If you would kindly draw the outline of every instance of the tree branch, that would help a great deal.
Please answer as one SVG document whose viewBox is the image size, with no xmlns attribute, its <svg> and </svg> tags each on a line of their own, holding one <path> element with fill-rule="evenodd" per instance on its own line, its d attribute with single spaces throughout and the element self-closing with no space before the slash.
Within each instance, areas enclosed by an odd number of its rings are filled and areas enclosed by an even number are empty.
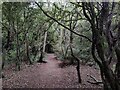
<svg viewBox="0 0 120 90">
<path fill-rule="evenodd" d="M 90 76 L 90 78 L 94 80 L 96 82 L 86 81 L 89 83 L 99 85 L 99 84 L 103 84 L 103 82 L 101 81 L 96 80 L 95 77 L 94 77 L 90 75 L 86 75 L 89 76 Z"/>
<path fill-rule="evenodd" d="M 72 31 L 71 29 L 61 23 L 53 17 L 46 13 L 42 8 L 37 2 L 35 2 L 37 5 L 42 11 L 45 15 L 53 20 L 63 27 L 75 34 L 79 36 L 83 37 L 89 41 L 92 42 L 92 40 L 85 36 L 77 33 L 77 32 Z"/>
</svg>

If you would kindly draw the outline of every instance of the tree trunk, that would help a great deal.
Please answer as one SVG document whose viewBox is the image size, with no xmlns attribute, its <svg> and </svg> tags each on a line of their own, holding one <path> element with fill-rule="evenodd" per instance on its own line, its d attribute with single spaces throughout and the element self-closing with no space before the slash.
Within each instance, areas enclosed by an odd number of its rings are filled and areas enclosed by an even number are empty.
<svg viewBox="0 0 120 90">
<path fill-rule="evenodd" d="M 116 81 L 115 82 L 115 77 L 112 70 L 111 69 L 106 61 L 108 60 L 105 60 L 105 56 L 103 48 L 103 44 L 102 39 L 101 37 L 103 36 L 99 34 L 101 33 L 95 33 L 96 41 L 96 49 L 99 57 L 101 61 L 102 67 L 99 68 L 103 71 L 103 74 L 101 74 L 105 76 L 103 76 L 105 79 L 106 83 L 109 83 L 105 85 L 109 85 L 104 87 L 107 87 L 107 90 L 109 88 L 113 90 L 118 90 L 118 85 Z"/>
<path fill-rule="evenodd" d="M 120 49 L 116 48 L 115 50 L 117 58 L 117 61 L 115 71 L 116 77 L 120 85 Z"/>
<path fill-rule="evenodd" d="M 38 62 L 40 63 L 43 62 L 43 52 L 41 51 L 40 57 Z"/>
<path fill-rule="evenodd" d="M 118 31 L 117 44 L 115 47 L 116 57 L 117 55 L 117 60 L 115 72 L 117 78 L 119 82 L 120 85 L 120 27 L 119 25 Z"/>
<path fill-rule="evenodd" d="M 26 42 L 25 40 L 26 46 L 26 57 L 28 62 L 29 60 L 29 64 L 32 64 L 32 61 L 30 60 L 29 53 L 29 47 L 28 38 L 28 34 L 26 37 Z"/>
<path fill-rule="evenodd" d="M 45 33 L 43 46 L 43 51 L 41 53 L 43 52 L 44 54 L 46 45 L 47 35 L 47 30 Z"/>
<path fill-rule="evenodd" d="M 73 53 L 72 47 L 70 45 L 71 52 L 71 56 L 73 56 L 77 62 L 77 67 L 76 67 L 78 78 L 78 82 L 81 83 L 82 83 L 82 81 L 80 73 L 80 61 Z"/>
<path fill-rule="evenodd" d="M 36 62 L 41 63 L 47 63 L 47 62 L 43 60 L 43 51 L 41 51 L 40 57 L 38 61 Z"/>
<path fill-rule="evenodd" d="M 77 62 L 77 68 L 76 66 L 78 77 L 78 82 L 81 83 L 82 82 L 80 74 L 80 61 L 77 59 L 76 58 Z"/>
<path fill-rule="evenodd" d="M 17 51 L 16 55 L 17 61 L 16 59 L 16 64 L 17 70 L 21 71 L 20 70 L 20 64 L 19 51 L 20 51 L 19 48 L 19 38 L 18 40 L 19 36 L 18 38 L 18 33 L 16 33 L 16 53 Z"/>
</svg>

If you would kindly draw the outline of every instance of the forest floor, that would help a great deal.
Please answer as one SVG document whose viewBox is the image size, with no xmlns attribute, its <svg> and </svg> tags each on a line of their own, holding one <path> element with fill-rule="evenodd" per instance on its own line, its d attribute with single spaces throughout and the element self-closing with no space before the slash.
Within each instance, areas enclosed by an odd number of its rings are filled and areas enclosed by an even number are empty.
<svg viewBox="0 0 120 90">
<path fill-rule="evenodd" d="M 91 75 L 95 77 L 97 80 L 101 81 L 100 77 L 99 70 L 95 69 L 92 67 L 87 66 L 83 65 L 81 65 L 81 72 L 82 84 L 80 84 L 78 83 L 77 72 L 75 66 L 68 66 L 63 68 L 59 67 L 59 65 L 62 61 L 56 59 L 54 54 L 47 54 L 47 58 L 46 56 L 45 61 L 47 61 L 47 63 L 36 63 L 32 65 L 24 65 L 24 67 L 21 71 L 17 71 L 13 70 L 9 67 L 10 68 L 5 68 L 3 71 L 5 78 L 3 78 L 3 88 L 100 88 L 103 86 L 101 85 L 94 85 L 87 82 L 87 81 L 91 81 L 90 77 L 86 76 L 89 75 Z"/>
</svg>

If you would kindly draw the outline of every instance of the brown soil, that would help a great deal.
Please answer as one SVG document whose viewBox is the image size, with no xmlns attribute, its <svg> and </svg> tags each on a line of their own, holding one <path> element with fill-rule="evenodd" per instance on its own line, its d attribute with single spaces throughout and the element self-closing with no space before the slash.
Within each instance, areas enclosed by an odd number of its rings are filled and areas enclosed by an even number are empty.
<svg viewBox="0 0 120 90">
<path fill-rule="evenodd" d="M 60 68 L 59 65 L 61 62 L 60 60 L 56 60 L 55 55 L 53 54 L 47 54 L 45 61 L 47 61 L 47 63 L 36 63 L 32 65 L 24 65 L 21 71 L 15 71 L 9 68 L 3 70 L 3 74 L 5 75 L 5 78 L 3 78 L 3 88 L 100 88 L 103 86 L 99 85 L 94 85 L 87 82 L 89 80 L 90 82 L 91 78 L 86 75 L 91 75 L 95 77 L 97 80 L 101 81 L 100 77 L 99 70 L 95 69 L 92 67 L 81 65 L 81 70 L 82 84 L 80 84 L 78 83 L 77 74 L 75 66 L 71 66 L 63 68 Z"/>
</svg>

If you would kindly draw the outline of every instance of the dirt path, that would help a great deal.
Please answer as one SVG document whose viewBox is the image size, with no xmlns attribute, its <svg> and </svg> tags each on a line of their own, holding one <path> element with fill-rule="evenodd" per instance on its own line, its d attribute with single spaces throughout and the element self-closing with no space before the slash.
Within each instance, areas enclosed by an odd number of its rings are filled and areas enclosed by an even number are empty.
<svg viewBox="0 0 120 90">
<path fill-rule="evenodd" d="M 97 85 L 92 85 L 88 83 L 87 84 L 87 79 L 88 81 L 89 77 L 87 77 L 87 73 L 88 74 L 92 75 L 99 79 L 100 79 L 98 71 L 90 67 L 84 66 L 81 67 L 82 72 L 81 75 L 83 79 L 82 84 L 78 84 L 76 71 L 75 66 L 70 66 L 65 68 L 61 68 L 59 67 L 59 63 L 62 63 L 58 60 L 56 60 L 54 54 L 47 54 L 47 58 L 45 59 L 47 62 L 48 63 L 43 63 L 41 64 L 37 63 L 33 65 L 29 66 L 28 66 L 22 70 L 18 72 L 12 72 L 8 74 L 7 71 L 4 71 L 5 77 L 7 77 L 3 79 L 3 87 L 6 88 L 77 88 L 82 87 L 82 88 L 86 87 L 91 88 L 102 87 Z"/>
</svg>

